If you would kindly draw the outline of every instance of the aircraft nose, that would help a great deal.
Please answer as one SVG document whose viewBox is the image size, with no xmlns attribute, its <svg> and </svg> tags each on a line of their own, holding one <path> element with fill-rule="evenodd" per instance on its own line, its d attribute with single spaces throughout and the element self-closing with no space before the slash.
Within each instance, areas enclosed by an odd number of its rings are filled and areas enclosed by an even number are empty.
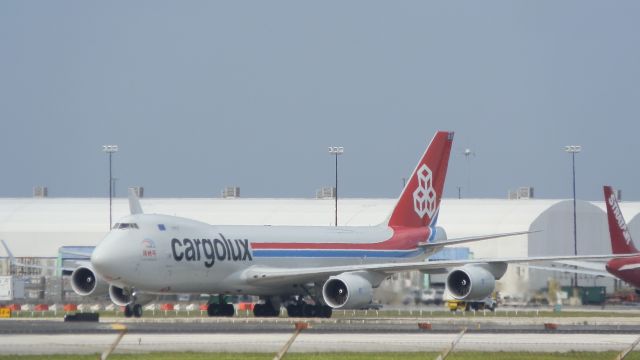
<svg viewBox="0 0 640 360">
<path fill-rule="evenodd" d="M 95 271 L 104 278 L 108 279 L 117 277 L 117 270 L 119 266 L 119 254 L 113 240 L 107 237 L 97 245 L 91 256 L 91 263 Z"/>
</svg>

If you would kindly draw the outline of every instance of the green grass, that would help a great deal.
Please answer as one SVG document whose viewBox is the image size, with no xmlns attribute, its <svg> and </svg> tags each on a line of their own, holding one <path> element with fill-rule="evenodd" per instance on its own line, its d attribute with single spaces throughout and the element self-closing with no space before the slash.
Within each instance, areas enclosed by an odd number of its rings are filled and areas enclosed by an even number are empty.
<svg viewBox="0 0 640 360">
<path fill-rule="evenodd" d="M 613 359 L 617 353 L 613 352 L 586 352 L 548 353 L 483 352 L 458 352 L 450 355 L 447 359 L 452 360 L 535 360 L 568 359 L 592 360 Z M 114 360 L 167 360 L 171 359 L 196 360 L 214 359 L 223 360 L 265 360 L 272 359 L 275 354 L 267 353 L 199 353 L 185 352 L 183 353 L 119 354 L 113 354 L 108 358 Z M 435 359 L 439 353 L 412 352 L 408 353 L 332 353 L 289 353 L 283 359 L 290 360 L 415 360 Z M 58 360 L 95 360 L 99 355 L 48 355 L 36 356 L 32 355 L 22 356 L 0 356 L 0 360 L 16 359 L 21 360 L 41 360 L 45 359 Z M 628 356 L 626 360 L 640 360 L 640 352 L 634 352 Z"/>
</svg>

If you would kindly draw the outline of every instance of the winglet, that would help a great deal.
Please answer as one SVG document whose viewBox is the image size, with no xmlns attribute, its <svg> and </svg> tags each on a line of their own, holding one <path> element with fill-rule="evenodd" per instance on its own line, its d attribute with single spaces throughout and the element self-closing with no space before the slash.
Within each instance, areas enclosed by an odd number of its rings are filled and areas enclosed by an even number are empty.
<svg viewBox="0 0 640 360">
<path fill-rule="evenodd" d="M 9 257 L 11 263 L 15 263 L 15 259 L 13 255 L 8 246 L 4 240 L 0 240 L 6 252 Z"/>
<path fill-rule="evenodd" d="M 26 264 L 21 262 L 18 262 L 9 248 L 5 241 L 0 239 L 0 241 L 6 252 L 9 258 L 10 264 L 14 266 L 18 266 L 30 268 L 41 269 L 50 269 L 54 270 L 57 268 L 53 267 L 43 266 L 30 264 Z"/>
<path fill-rule="evenodd" d="M 604 186 L 604 190 L 605 202 L 607 211 L 609 228 L 612 250 L 613 254 L 620 254 L 637 253 L 638 251 L 634 245 L 626 223 L 622 214 L 612 187 L 610 186 Z"/>
<path fill-rule="evenodd" d="M 130 211 L 131 214 L 142 214 L 143 212 L 139 199 L 135 192 L 135 188 L 129 188 L 128 191 L 128 196 Z"/>
</svg>

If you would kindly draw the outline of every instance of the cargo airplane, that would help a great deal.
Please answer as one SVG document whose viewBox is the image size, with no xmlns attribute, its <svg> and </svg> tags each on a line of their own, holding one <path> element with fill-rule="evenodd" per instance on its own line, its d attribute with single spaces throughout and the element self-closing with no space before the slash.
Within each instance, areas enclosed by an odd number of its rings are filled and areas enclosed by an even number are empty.
<svg viewBox="0 0 640 360">
<path fill-rule="evenodd" d="M 225 295 L 258 295 L 262 301 L 253 310 L 256 317 L 278 316 L 283 305 L 291 317 L 330 317 L 333 309 L 359 309 L 371 306 L 374 288 L 391 275 L 400 271 L 419 270 L 429 273 L 447 273 L 446 286 L 454 298 L 462 300 L 481 300 L 493 292 L 496 280 L 501 278 L 511 262 L 577 259 L 573 256 L 559 256 L 528 258 L 424 261 L 445 246 L 499 237 L 526 234 L 527 231 L 444 240 L 438 240 L 436 225 L 453 138 L 453 132 L 440 131 L 436 133 L 409 179 L 388 219 L 378 226 L 364 227 L 236 226 L 211 225 L 198 221 L 172 216 L 143 213 L 139 201 L 131 190 L 129 196 L 131 215 L 120 220 L 93 251 L 89 261 L 73 270 L 71 281 L 73 289 L 81 295 L 109 295 L 114 304 L 125 306 L 125 316 L 142 317 L 142 305 L 163 294 L 211 294 L 207 310 L 210 316 L 233 316 L 234 306 L 225 302 Z M 579 259 L 610 258 L 611 254 L 578 257 Z"/>
<path fill-rule="evenodd" d="M 607 209 L 608 221 L 612 250 L 613 254 L 629 254 L 638 253 L 630 234 L 627 225 L 619 207 L 614 191 L 611 186 L 604 186 L 605 201 Z M 640 288 L 640 255 L 624 258 L 615 258 L 608 261 L 605 268 L 609 273 L 635 287 L 637 293 Z"/>
<path fill-rule="evenodd" d="M 614 191 L 611 186 L 604 186 L 603 188 L 612 252 L 617 255 L 632 255 L 628 257 L 618 258 L 614 258 L 605 263 L 599 262 L 575 261 L 557 261 L 558 264 L 573 266 L 577 268 L 541 267 L 535 267 L 544 270 L 559 271 L 559 272 L 583 274 L 602 277 L 608 277 L 620 279 L 636 288 L 636 293 L 640 293 L 640 254 L 635 246 L 620 208 Z"/>
</svg>

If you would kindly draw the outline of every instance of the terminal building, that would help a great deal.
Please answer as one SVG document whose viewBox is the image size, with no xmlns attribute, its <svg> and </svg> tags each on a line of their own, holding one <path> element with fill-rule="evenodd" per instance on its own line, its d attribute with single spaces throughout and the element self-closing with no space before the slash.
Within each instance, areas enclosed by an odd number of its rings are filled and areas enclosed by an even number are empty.
<svg viewBox="0 0 640 360">
<path fill-rule="evenodd" d="M 74 263 L 73 257 L 60 252 L 63 247 L 89 252 L 109 231 L 109 200 L 104 198 L 53 198 L 40 196 L 31 198 L 0 198 L 0 238 L 8 244 L 14 255 L 20 262 L 43 266 L 41 268 L 12 266 L 4 249 L 0 250 L 0 275 L 15 275 L 27 278 L 26 292 L 28 297 L 56 301 L 73 298 L 70 288 L 60 276 L 60 268 Z M 448 238 L 528 230 L 537 232 L 519 236 L 464 244 L 462 251 L 449 251 L 445 256 L 483 258 L 519 257 L 551 255 L 570 255 L 574 254 L 573 219 L 573 201 L 523 198 L 515 197 L 511 199 L 442 199 L 438 226 L 444 229 Z M 159 213 L 196 219 L 210 224 L 251 225 L 289 225 L 334 226 L 334 201 L 330 196 L 316 199 L 290 199 L 244 198 L 232 196 L 220 198 L 144 198 L 140 200 L 146 213 Z M 611 253 L 604 202 L 577 201 L 577 250 L 579 255 Z M 512 264 L 498 284 L 498 290 L 503 294 L 523 298 L 546 286 L 549 278 L 554 276 L 563 285 L 569 285 L 573 275 L 533 269 L 528 266 Z M 338 201 L 338 226 L 367 226 L 380 224 L 389 216 L 396 199 L 365 199 L 345 198 Z M 392 297 L 411 287 L 421 287 L 429 281 L 420 272 L 400 274 L 385 282 L 380 296 Z M 622 202 L 620 206 L 634 238 L 640 239 L 640 202 Z M 129 213 L 127 198 L 116 198 L 113 202 L 113 223 Z M 613 279 L 579 276 L 579 285 L 601 285 L 613 290 Z"/>
</svg>

